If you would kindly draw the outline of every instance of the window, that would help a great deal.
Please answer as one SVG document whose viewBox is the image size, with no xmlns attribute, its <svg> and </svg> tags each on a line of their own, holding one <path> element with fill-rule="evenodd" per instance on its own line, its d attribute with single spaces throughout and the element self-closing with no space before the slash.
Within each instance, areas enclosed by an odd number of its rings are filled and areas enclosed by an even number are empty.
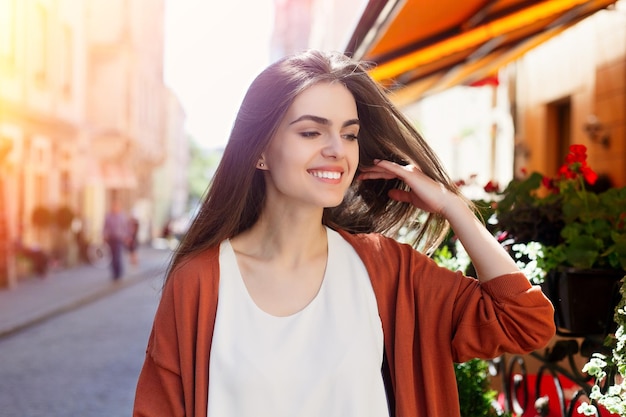
<svg viewBox="0 0 626 417">
<path fill-rule="evenodd" d="M 16 60 L 16 0 L 0 0 L 0 68 L 10 72 L 15 70 Z"/>
<path fill-rule="evenodd" d="M 61 195 L 68 195 L 71 190 L 71 176 L 70 172 L 71 166 L 71 153 L 66 150 L 60 152 L 59 167 L 60 165 L 60 175 L 59 179 L 60 185 L 60 190 Z"/>
<path fill-rule="evenodd" d="M 73 34 L 70 26 L 66 24 L 63 26 L 62 33 L 62 45 L 60 61 L 61 67 L 62 65 L 61 72 L 62 81 L 61 86 L 63 95 L 67 98 L 71 95 L 72 91 L 73 65 Z"/>
<path fill-rule="evenodd" d="M 32 28 L 33 40 L 33 61 L 35 82 L 41 85 L 46 83 L 47 79 L 48 44 L 48 12 L 44 5 L 37 3 L 34 16 L 35 24 Z"/>
<path fill-rule="evenodd" d="M 60 174 L 60 194 L 62 195 L 66 195 L 70 194 L 71 188 L 71 179 L 69 171 L 65 170 L 62 170 Z"/>
<path fill-rule="evenodd" d="M 44 205 L 47 200 L 47 196 L 46 192 L 47 186 L 47 179 L 45 175 L 41 174 L 35 174 L 34 177 L 35 199 L 35 205 L 37 206 Z"/>
</svg>

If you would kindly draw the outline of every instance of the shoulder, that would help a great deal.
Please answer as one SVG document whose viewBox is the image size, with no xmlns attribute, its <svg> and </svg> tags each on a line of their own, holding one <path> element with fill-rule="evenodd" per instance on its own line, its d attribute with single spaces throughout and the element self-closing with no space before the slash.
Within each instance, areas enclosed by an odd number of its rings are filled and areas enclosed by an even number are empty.
<svg viewBox="0 0 626 417">
<path fill-rule="evenodd" d="M 197 288 L 199 286 L 213 281 L 217 282 L 219 275 L 219 258 L 220 246 L 218 245 L 187 255 L 181 255 L 169 273 L 166 287 L 171 286 L 177 289 L 189 289 L 189 287 Z"/>
<path fill-rule="evenodd" d="M 213 317 L 215 313 L 219 291 L 219 248 L 211 248 L 182 258 L 170 271 L 162 291 L 158 309 L 155 319 L 155 323 L 159 323 L 159 327 L 167 329 L 183 328 L 192 329 L 196 326 L 200 317 Z"/>
<path fill-rule="evenodd" d="M 353 234 L 340 230 L 337 232 L 351 245 L 366 267 L 372 277 L 378 275 L 410 275 L 417 271 L 424 271 L 424 268 L 432 268 L 436 266 L 433 260 L 428 256 L 420 252 L 408 244 L 378 233 L 357 234 Z"/>
<path fill-rule="evenodd" d="M 183 273 L 187 273 L 195 270 L 200 267 L 209 265 L 219 261 L 219 257 L 220 245 L 216 245 L 190 254 L 182 254 L 174 270 Z"/>
<path fill-rule="evenodd" d="M 393 240 L 383 235 L 378 233 L 352 233 L 338 228 L 337 232 L 347 241 L 354 246 L 369 246 L 374 248 L 382 246 L 384 241 L 389 240 Z"/>
<path fill-rule="evenodd" d="M 361 233 L 353 234 L 343 230 L 337 230 L 338 233 L 349 243 L 353 246 L 359 255 L 364 254 L 367 256 L 375 256 L 378 254 L 388 254 L 397 253 L 398 255 L 403 254 L 421 257 L 427 257 L 415 249 L 410 245 L 379 233 Z"/>
<path fill-rule="evenodd" d="M 385 282 L 399 280 L 416 285 L 422 285 L 426 287 L 448 285 L 458 285 L 460 281 L 458 272 L 450 270 L 437 264 L 433 258 L 419 251 L 409 244 L 401 242 L 393 238 L 378 233 L 352 234 L 345 231 L 337 231 L 345 240 L 352 245 L 355 251 L 365 266 L 373 282 L 381 281 Z"/>
</svg>

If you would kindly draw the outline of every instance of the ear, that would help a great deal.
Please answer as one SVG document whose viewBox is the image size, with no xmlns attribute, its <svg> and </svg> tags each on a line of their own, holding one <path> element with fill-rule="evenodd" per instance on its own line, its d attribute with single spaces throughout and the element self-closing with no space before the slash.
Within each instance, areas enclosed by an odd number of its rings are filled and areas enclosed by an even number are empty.
<svg viewBox="0 0 626 417">
<path fill-rule="evenodd" d="M 257 162 L 256 164 L 256 168 L 262 170 L 268 170 L 267 165 L 263 156 L 261 156 Z"/>
<path fill-rule="evenodd" d="M 263 152 L 259 158 L 258 162 L 257 160 L 256 163 L 256 169 L 260 169 L 262 171 L 267 171 L 267 162 L 265 162 L 265 152 Z"/>
</svg>

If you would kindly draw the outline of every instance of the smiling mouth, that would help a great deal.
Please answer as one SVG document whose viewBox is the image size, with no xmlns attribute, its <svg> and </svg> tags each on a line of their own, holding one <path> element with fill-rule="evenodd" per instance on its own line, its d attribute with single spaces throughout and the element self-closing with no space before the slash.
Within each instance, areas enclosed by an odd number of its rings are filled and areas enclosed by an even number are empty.
<svg viewBox="0 0 626 417">
<path fill-rule="evenodd" d="M 341 172 L 333 171 L 310 171 L 311 175 L 312 175 L 318 178 L 327 179 L 331 179 L 336 180 L 341 178 L 342 174 Z"/>
</svg>

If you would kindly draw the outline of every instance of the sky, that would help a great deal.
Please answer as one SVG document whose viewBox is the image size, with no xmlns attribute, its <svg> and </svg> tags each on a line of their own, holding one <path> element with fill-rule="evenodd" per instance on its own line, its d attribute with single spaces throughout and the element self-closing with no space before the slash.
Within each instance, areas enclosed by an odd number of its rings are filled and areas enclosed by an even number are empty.
<svg viewBox="0 0 626 417">
<path fill-rule="evenodd" d="M 273 0 L 166 0 L 165 35 L 165 65 L 164 74 L 165 82 L 177 95 L 186 113 L 187 122 L 186 130 L 199 145 L 207 149 L 225 146 L 235 115 L 247 88 L 257 74 L 269 64 L 269 47 L 273 21 Z"/>
</svg>

